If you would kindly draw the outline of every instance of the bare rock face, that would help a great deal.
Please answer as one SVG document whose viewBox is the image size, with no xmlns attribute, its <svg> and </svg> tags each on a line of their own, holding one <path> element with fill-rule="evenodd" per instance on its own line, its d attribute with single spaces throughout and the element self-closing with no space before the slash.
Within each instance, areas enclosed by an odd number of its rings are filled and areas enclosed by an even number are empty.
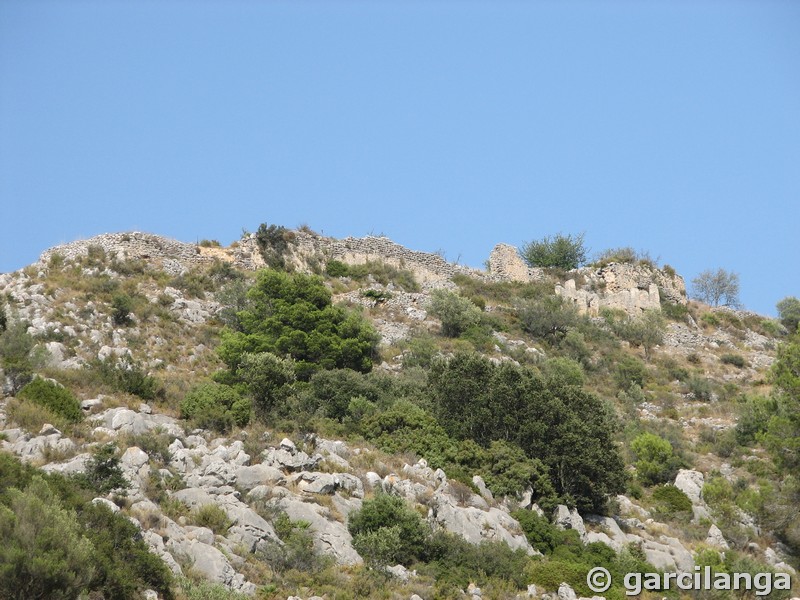
<svg viewBox="0 0 800 600">
<path fill-rule="evenodd" d="M 489 259 L 489 271 L 491 275 L 496 276 L 501 279 L 514 281 L 527 282 L 543 279 L 543 273 L 542 269 L 535 269 L 529 268 L 519 254 L 517 248 L 508 244 L 501 243 L 496 245 L 490 254 Z"/>
<path fill-rule="evenodd" d="M 584 522 L 576 508 L 570 510 L 564 505 L 558 505 L 555 510 L 553 517 L 553 521 L 557 528 L 564 530 L 571 529 L 577 531 L 580 536 L 581 540 L 585 542 L 587 534 Z"/>
<path fill-rule="evenodd" d="M 486 510 L 470 506 L 464 507 L 459 506 L 451 496 L 437 491 L 432 500 L 429 515 L 429 520 L 436 525 L 449 532 L 456 534 L 473 544 L 479 544 L 485 540 L 505 542 L 512 549 L 522 549 L 531 554 L 536 554 L 524 535 L 516 532 L 521 531 L 520 524 L 507 513 L 497 508 L 490 508 Z"/>
</svg>

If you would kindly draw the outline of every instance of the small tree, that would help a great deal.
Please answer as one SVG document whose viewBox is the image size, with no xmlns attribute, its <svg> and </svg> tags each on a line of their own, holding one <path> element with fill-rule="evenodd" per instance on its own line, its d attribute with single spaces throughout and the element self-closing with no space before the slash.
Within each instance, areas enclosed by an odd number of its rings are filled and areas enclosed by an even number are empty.
<svg viewBox="0 0 800 600">
<path fill-rule="evenodd" d="M 778 311 L 781 322 L 787 329 L 790 333 L 794 333 L 798 331 L 798 325 L 800 322 L 800 299 L 792 296 L 783 299 L 777 303 L 776 307 Z"/>
<path fill-rule="evenodd" d="M 432 315 L 440 319 L 442 326 L 442 334 L 448 337 L 457 337 L 471 326 L 476 324 L 480 321 L 481 313 L 480 309 L 468 299 L 447 290 L 438 289 L 433 292 L 428 309 Z"/>
<path fill-rule="evenodd" d="M 131 314 L 133 307 L 133 299 L 127 294 L 116 294 L 112 300 L 112 319 L 115 325 L 122 326 L 126 326 L 132 323 Z"/>
<path fill-rule="evenodd" d="M 369 564 L 385 565 L 401 563 L 407 565 L 423 553 L 429 530 L 419 514 L 402 499 L 398 497 L 380 493 L 371 500 L 364 500 L 361 509 L 349 515 L 348 529 L 353 537 L 353 545 Z"/>
<path fill-rule="evenodd" d="M 560 296 L 547 296 L 539 299 L 520 302 L 516 309 L 521 326 L 527 332 L 537 337 L 556 340 L 565 336 L 570 328 L 576 325 L 580 319 L 577 308 L 572 304 L 563 300 Z"/>
<path fill-rule="evenodd" d="M 560 233 L 553 236 L 547 236 L 539 240 L 535 240 L 522 245 L 521 256 L 530 267 L 551 267 L 569 270 L 577 268 L 586 262 L 587 250 L 584 244 L 585 233 L 574 235 L 564 235 Z"/>
<path fill-rule="evenodd" d="M 692 280 L 694 298 L 714 306 L 722 305 L 736 307 L 740 305 L 739 296 L 740 287 L 738 274 L 720 268 L 715 271 L 709 270 L 704 271 Z"/>
<path fill-rule="evenodd" d="M 34 370 L 41 361 L 41 357 L 34 349 L 35 343 L 31 335 L 27 333 L 27 323 L 17 321 L 7 325 L 6 329 L 0 335 L 0 365 L 11 384 L 11 394 L 15 394 L 32 379 Z"/>
<path fill-rule="evenodd" d="M 0 546 L 0 579 L 3 583 L 0 598 L 9 599 L 51 598 L 61 600 L 75 600 L 87 589 L 96 571 L 92 544 L 83 534 L 74 512 L 64 508 L 45 480 L 37 476 L 24 491 L 14 488 L 7 490 L 8 506 L 0 505 L 0 538 L 3 542 Z"/>
</svg>

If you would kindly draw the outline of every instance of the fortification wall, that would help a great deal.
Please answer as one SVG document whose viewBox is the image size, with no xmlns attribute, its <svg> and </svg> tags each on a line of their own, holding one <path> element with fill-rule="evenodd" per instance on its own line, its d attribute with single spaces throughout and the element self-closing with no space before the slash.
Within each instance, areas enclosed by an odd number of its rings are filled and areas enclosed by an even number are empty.
<svg viewBox="0 0 800 600">
<path fill-rule="evenodd" d="M 309 272 L 333 259 L 352 264 L 380 261 L 411 271 L 423 287 L 452 286 L 451 280 L 454 275 L 461 274 L 488 281 L 543 281 L 547 279 L 546 270 L 528 267 L 520 257 L 516 248 L 507 244 L 497 244 L 490 255 L 488 272 L 449 262 L 437 254 L 411 250 L 385 237 L 371 236 L 339 239 L 322 236 L 308 231 L 294 231 L 286 261 L 298 271 Z M 247 271 L 265 267 L 254 234 L 225 248 L 206 248 L 156 235 L 139 232 L 100 235 L 51 248 L 42 253 L 39 260 L 45 267 L 56 253 L 69 260 L 87 256 L 91 247 L 101 248 L 108 258 L 119 260 L 147 260 L 171 274 L 176 275 L 194 267 L 224 259 Z M 613 263 L 598 269 L 583 268 L 573 271 L 574 277 L 555 287 L 554 292 L 573 302 L 583 312 L 594 315 L 603 307 L 622 309 L 631 315 L 649 309 L 659 309 L 661 300 L 682 304 L 687 303 L 684 280 L 674 273 L 658 270 L 642 264 Z"/>
</svg>

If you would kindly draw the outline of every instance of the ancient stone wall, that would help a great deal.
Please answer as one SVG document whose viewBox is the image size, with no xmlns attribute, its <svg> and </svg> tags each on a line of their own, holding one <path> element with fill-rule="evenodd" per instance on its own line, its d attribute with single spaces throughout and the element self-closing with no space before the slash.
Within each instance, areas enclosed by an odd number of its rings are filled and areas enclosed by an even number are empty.
<svg viewBox="0 0 800 600">
<path fill-rule="evenodd" d="M 475 277 L 482 277 L 486 273 L 469 267 L 450 263 L 437 254 L 411 250 L 385 237 L 369 236 L 362 238 L 349 237 L 342 239 L 325 237 L 303 231 L 297 231 L 291 245 L 296 267 L 302 267 L 307 265 L 309 258 L 315 257 L 324 261 L 334 259 L 350 264 L 361 264 L 371 261 L 380 261 L 411 271 L 421 284 L 442 282 L 449 280 L 456 274 L 464 274 Z"/>
<path fill-rule="evenodd" d="M 452 285 L 450 281 L 455 274 L 462 274 L 490 281 L 542 281 L 547 279 L 546 270 L 527 267 L 515 248 L 507 244 L 497 244 L 490 255 L 488 272 L 449 262 L 437 254 L 411 250 L 385 237 L 368 236 L 363 238 L 331 238 L 302 230 L 294 231 L 286 261 L 298 271 L 309 272 L 334 259 L 350 264 L 361 264 L 371 261 L 380 261 L 411 271 L 424 288 Z M 686 303 L 685 283 L 680 276 L 639 264 L 613 263 L 598 269 L 584 268 L 573 271 L 574 277 L 555 287 L 555 293 L 575 303 L 581 311 L 594 315 L 603 307 L 618 308 L 634 315 L 643 310 L 660 308 L 660 300 L 682 304 Z M 45 266 L 56 253 L 69 260 L 88 255 L 90 247 L 100 247 L 108 258 L 119 260 L 148 260 L 173 275 L 216 260 L 227 260 L 240 269 L 255 270 L 265 266 L 253 234 L 225 248 L 206 248 L 147 233 L 129 232 L 102 235 L 55 247 L 41 254 L 40 263 Z"/>
<path fill-rule="evenodd" d="M 166 271 L 176 275 L 192 265 L 211 261 L 200 255 L 196 245 L 182 242 L 161 236 L 138 232 L 128 232 L 99 235 L 85 240 L 80 240 L 48 249 L 40 255 L 39 262 L 46 266 L 54 255 L 59 255 L 66 260 L 73 260 L 87 256 L 92 247 L 102 249 L 108 259 L 121 261 L 130 260 L 144 260 L 160 262 Z"/>
</svg>

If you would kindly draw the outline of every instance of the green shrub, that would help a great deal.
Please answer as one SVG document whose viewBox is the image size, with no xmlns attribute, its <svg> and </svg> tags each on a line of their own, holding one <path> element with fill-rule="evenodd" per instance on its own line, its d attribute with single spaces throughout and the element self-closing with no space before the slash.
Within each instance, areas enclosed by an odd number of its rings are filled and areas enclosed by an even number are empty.
<svg viewBox="0 0 800 600">
<path fill-rule="evenodd" d="M 547 236 L 539 240 L 532 241 L 524 244 L 521 250 L 521 256 L 530 267 L 552 267 L 567 270 L 575 269 L 585 262 L 587 251 L 584 244 L 584 234 L 572 235 L 564 235 L 560 233 L 552 237 Z"/>
<path fill-rule="evenodd" d="M 86 465 L 86 470 L 78 479 L 84 486 L 99 494 L 106 494 L 113 491 L 123 496 L 130 485 L 123 475 L 116 445 L 112 443 L 97 446 Z"/>
<path fill-rule="evenodd" d="M 546 296 L 540 298 L 519 302 L 516 307 L 516 314 L 523 330 L 538 338 L 548 338 L 552 340 L 556 340 L 565 336 L 570 328 L 576 325 L 579 320 L 577 308 L 570 303 L 566 302 L 559 296 Z"/>
<path fill-rule="evenodd" d="M 0 335 L 5 331 L 7 327 L 8 321 L 6 310 L 5 302 L 0 301 Z"/>
<path fill-rule="evenodd" d="M 661 303 L 661 313 L 668 319 L 679 322 L 685 322 L 687 317 L 689 314 L 689 308 L 685 305 L 662 300 Z"/>
<path fill-rule="evenodd" d="M 709 379 L 699 376 L 693 375 L 686 383 L 688 390 L 688 392 L 694 399 L 702 401 L 710 401 L 713 395 L 713 391 L 711 382 Z"/>
<path fill-rule="evenodd" d="M 631 449 L 636 457 L 635 465 L 638 479 L 647 486 L 672 480 L 682 465 L 681 459 L 674 454 L 672 445 L 669 441 L 651 433 L 642 433 L 631 442 Z"/>
<path fill-rule="evenodd" d="M 631 385 L 635 384 L 643 388 L 647 372 L 646 366 L 638 359 L 628 354 L 622 354 L 616 362 L 613 373 L 614 379 L 618 387 L 623 390 L 629 389 Z"/>
<path fill-rule="evenodd" d="M 674 516 L 680 513 L 692 513 L 692 505 L 691 501 L 685 493 L 673 485 L 664 485 L 655 488 L 652 495 L 653 499 L 656 503 L 656 507 L 658 511 L 669 516 Z"/>
<path fill-rule="evenodd" d="M 800 324 L 800 299 L 792 296 L 785 298 L 778 302 L 776 306 L 781 323 L 790 333 L 794 333 L 798 331 L 798 324 Z"/>
<path fill-rule="evenodd" d="M 316 573 L 329 563 L 328 557 L 322 557 L 315 551 L 314 546 L 313 536 L 309 530 L 309 523 L 305 521 L 291 521 L 285 513 L 280 513 L 272 522 L 275 530 L 282 543 L 270 542 L 260 547 L 257 553 L 257 557 L 267 563 L 273 571 L 281 574 L 291 570 L 295 570 L 306 573 Z"/>
<path fill-rule="evenodd" d="M 127 356 L 117 360 L 112 357 L 102 361 L 96 360 L 86 364 L 84 368 L 89 372 L 89 377 L 94 376 L 98 378 L 104 383 L 117 391 L 135 395 L 145 400 L 152 400 L 164 394 L 163 388 L 155 378 L 145 373 L 140 365 Z"/>
<path fill-rule="evenodd" d="M 403 367 L 407 369 L 415 367 L 429 368 L 438 352 L 438 348 L 433 338 L 427 335 L 425 336 L 415 337 L 410 340 L 408 350 L 403 353 Z"/>
<path fill-rule="evenodd" d="M 3 598 L 25 600 L 32 598 L 74 599 L 89 586 L 94 574 L 93 556 L 94 548 L 83 532 L 74 513 L 64 508 L 43 479 L 36 477 L 24 492 L 14 488 L 8 491 L 8 506 L 0 506 L 0 534 L 4 542 L 0 545 L 0 579 L 3 583 L 3 590 L 0 594 Z"/>
<path fill-rule="evenodd" d="M 195 509 L 191 515 L 191 519 L 194 525 L 211 529 L 215 534 L 222 535 L 232 524 L 225 511 L 215 504 L 205 504 Z"/>
<path fill-rule="evenodd" d="M 363 297 L 373 300 L 376 304 L 385 302 L 387 300 L 392 298 L 392 294 L 388 291 L 375 289 L 368 289 L 361 292 Z"/>
<path fill-rule="evenodd" d="M 470 327 L 480 322 L 482 312 L 468 299 L 444 289 L 438 289 L 433 291 L 428 309 L 430 313 L 441 321 L 441 328 L 442 334 L 448 337 L 457 337 Z"/>
<path fill-rule="evenodd" d="M 186 395 L 180 404 L 181 417 L 192 420 L 198 427 L 224 432 L 230 430 L 233 426 L 244 427 L 249 423 L 251 408 L 249 400 L 242 397 L 234 388 L 216 383 L 203 383 L 195 386 Z"/>
<path fill-rule="evenodd" d="M 329 261 L 326 266 L 326 274 L 332 277 L 345 277 L 349 275 L 349 269 L 348 265 L 340 261 L 334 259 Z"/>
<path fill-rule="evenodd" d="M 47 409 L 71 422 L 78 422 L 83 418 L 79 400 L 66 388 L 55 382 L 39 378 L 35 378 L 19 391 L 18 397 L 35 403 Z"/>
<path fill-rule="evenodd" d="M 732 365 L 738 368 L 742 368 L 746 366 L 746 360 L 741 355 L 729 353 L 721 355 L 720 359 L 723 364 L 727 364 Z"/>
<path fill-rule="evenodd" d="M 0 335 L 0 366 L 11 383 L 11 390 L 12 396 L 31 380 L 34 370 L 41 362 L 41 356 L 34 350 L 34 340 L 27 332 L 28 324 L 19 320 L 7 325 L 4 331 Z"/>
<path fill-rule="evenodd" d="M 197 244 L 201 247 L 212 248 L 220 248 L 221 246 L 220 242 L 215 239 L 208 240 L 210 239 L 203 239 Z"/>
<path fill-rule="evenodd" d="M 528 540 L 532 547 L 544 554 L 549 554 L 559 545 L 563 537 L 563 532 L 550 522 L 550 520 L 544 516 L 539 516 L 535 511 L 529 510 L 517 510 L 511 514 L 519 523 Z"/>
<path fill-rule="evenodd" d="M 503 441 L 519 446 L 528 457 L 538 459 L 549 468 L 556 492 L 566 498 L 570 498 L 583 510 L 602 510 L 605 494 L 623 489 L 623 463 L 611 435 L 616 426 L 613 415 L 604 402 L 581 388 L 558 380 L 546 381 L 533 371 L 506 363 L 497 366 L 486 358 L 475 354 L 457 354 L 452 359 L 435 361 L 429 373 L 430 404 L 441 427 L 456 440 L 472 440 L 485 448 L 495 441 Z"/>
<path fill-rule="evenodd" d="M 294 240 L 294 234 L 284 226 L 270 225 L 262 223 L 259 227 L 255 235 L 256 241 L 261 255 L 265 262 L 270 268 L 277 269 L 283 269 L 286 267 L 285 258 L 289 248 L 289 244 Z"/>
<path fill-rule="evenodd" d="M 373 499 L 364 501 L 361 509 L 350 514 L 347 527 L 353 538 L 353 547 L 367 560 L 386 565 L 396 563 L 407 565 L 423 555 L 429 530 L 418 513 L 405 503 L 404 499 L 386 494 L 379 494 Z"/>
<path fill-rule="evenodd" d="M 512 550 L 505 542 L 484 541 L 476 545 L 468 542 L 459 536 L 440 531 L 433 534 L 428 541 L 425 558 L 428 564 L 419 568 L 423 575 L 431 576 L 436 582 L 436 598 L 458 598 L 464 595 L 459 591 L 467 588 L 470 582 L 477 583 L 482 587 L 505 591 L 502 597 L 513 597 L 512 591 L 525 590 L 527 582 L 524 569 L 530 560 L 523 550 Z"/>
<path fill-rule="evenodd" d="M 612 311 L 604 311 L 604 315 L 613 332 L 622 339 L 634 346 L 643 348 L 648 359 L 652 348 L 662 343 L 666 327 L 664 320 L 659 310 L 646 310 L 641 316 L 635 317 L 624 316 L 619 319 Z"/>
<path fill-rule="evenodd" d="M 610 248 L 600 252 L 594 260 L 592 266 L 597 268 L 605 266 L 612 263 L 620 263 L 629 264 L 639 262 L 639 254 L 633 247 L 619 247 L 617 248 Z"/>
<path fill-rule="evenodd" d="M 348 368 L 364 372 L 370 371 L 378 337 L 374 328 L 359 314 L 331 304 L 331 295 L 321 278 L 299 274 L 293 275 L 264 269 L 258 274 L 256 283 L 248 293 L 248 306 L 238 313 L 239 331 L 225 330 L 217 352 L 234 375 L 245 354 L 269 352 L 279 356 L 289 355 L 295 362 L 295 370 L 298 378 L 306 380 L 316 371 L 323 369 Z"/>
<path fill-rule="evenodd" d="M 361 373 L 348 369 L 337 369 L 329 371 L 322 371 L 314 374 L 309 383 L 310 398 L 307 402 L 306 408 L 309 413 L 320 412 L 326 417 L 342 421 L 348 413 L 348 408 L 352 399 L 356 397 L 360 397 L 375 404 L 382 396 L 382 391 L 374 382 Z"/>
<path fill-rule="evenodd" d="M 252 398 L 256 414 L 259 418 L 263 418 L 272 412 L 274 408 L 286 398 L 295 379 L 296 365 L 291 359 L 280 358 L 270 352 L 244 353 L 240 360 L 238 368 L 235 373 L 235 378 L 244 385 Z M 238 403 L 239 413 L 244 417 L 244 407 Z"/>
<path fill-rule="evenodd" d="M 746 398 L 740 407 L 739 412 L 739 418 L 736 424 L 735 432 L 738 443 L 743 444 L 748 444 L 754 441 L 767 430 L 771 417 L 778 412 L 778 403 L 776 398 L 772 397 L 753 396 Z"/>
<path fill-rule="evenodd" d="M 570 358 L 562 357 L 548 358 L 541 367 L 542 371 L 549 380 L 554 381 L 559 381 L 570 385 L 583 386 L 585 382 L 585 376 L 583 368 L 580 364 Z"/>
<path fill-rule="evenodd" d="M 128 325 L 132 322 L 131 315 L 133 308 L 133 299 L 127 294 L 116 294 L 112 299 L 112 319 L 115 325 L 122 326 Z"/>
</svg>

